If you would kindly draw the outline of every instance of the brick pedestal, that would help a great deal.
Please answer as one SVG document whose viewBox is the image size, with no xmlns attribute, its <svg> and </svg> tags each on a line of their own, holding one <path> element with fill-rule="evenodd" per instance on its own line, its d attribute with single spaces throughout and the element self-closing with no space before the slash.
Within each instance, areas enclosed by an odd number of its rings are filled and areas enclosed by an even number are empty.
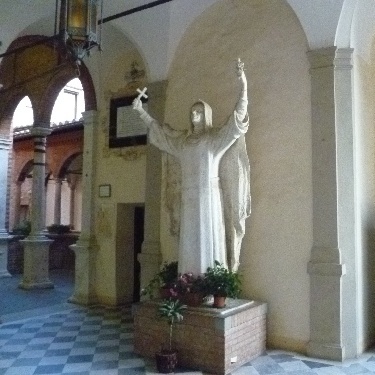
<svg viewBox="0 0 375 375">
<path fill-rule="evenodd" d="M 173 341 L 173 345 L 178 351 L 178 365 L 220 375 L 227 374 L 263 353 L 266 345 L 266 313 L 267 307 L 265 303 L 243 300 L 234 300 L 228 299 L 226 308 L 220 309 L 209 307 L 189 308 L 185 312 L 183 321 L 175 325 Z M 166 322 L 158 318 L 158 303 L 149 301 L 138 304 L 134 309 L 134 338 L 135 352 L 143 356 L 154 358 L 156 352 L 168 344 L 168 327 Z"/>
</svg>

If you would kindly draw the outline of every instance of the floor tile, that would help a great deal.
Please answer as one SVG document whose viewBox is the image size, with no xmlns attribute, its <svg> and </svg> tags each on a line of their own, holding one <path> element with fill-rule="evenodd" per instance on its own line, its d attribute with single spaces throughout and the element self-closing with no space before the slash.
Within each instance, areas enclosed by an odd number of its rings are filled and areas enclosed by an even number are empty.
<svg viewBox="0 0 375 375">
<path fill-rule="evenodd" d="M 145 359 L 134 353 L 134 338 L 132 321 L 129 309 L 120 309 L 100 307 L 83 308 L 72 305 L 61 305 L 60 310 L 51 313 L 32 315 L 28 313 L 26 317 L 15 321 L 7 321 L 8 317 L 4 318 L 4 323 L 0 327 L 0 375 L 36 375 L 40 374 L 53 375 L 58 374 L 81 375 L 151 375 L 157 374 L 154 361 L 150 359 Z M 367 353 L 357 360 L 342 363 L 319 360 L 287 352 L 273 350 L 267 352 L 234 371 L 230 375 L 362 375 L 375 374 L 375 352 Z M 203 375 L 202 371 L 197 371 L 181 368 L 176 371 L 175 375 Z"/>
</svg>

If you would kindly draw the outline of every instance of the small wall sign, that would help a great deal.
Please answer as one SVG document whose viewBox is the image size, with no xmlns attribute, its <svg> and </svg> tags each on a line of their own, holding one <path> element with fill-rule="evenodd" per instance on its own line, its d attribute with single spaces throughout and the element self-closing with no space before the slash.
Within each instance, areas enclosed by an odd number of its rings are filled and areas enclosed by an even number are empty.
<svg viewBox="0 0 375 375">
<path fill-rule="evenodd" d="M 110 197 L 111 195 L 111 185 L 109 184 L 101 184 L 103 185 L 99 185 L 99 197 Z"/>
</svg>

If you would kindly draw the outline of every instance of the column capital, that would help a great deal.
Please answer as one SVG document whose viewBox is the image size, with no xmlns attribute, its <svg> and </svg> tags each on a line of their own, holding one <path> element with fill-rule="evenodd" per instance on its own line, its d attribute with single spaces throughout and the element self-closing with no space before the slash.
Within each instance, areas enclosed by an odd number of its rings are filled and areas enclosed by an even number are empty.
<svg viewBox="0 0 375 375">
<path fill-rule="evenodd" d="M 82 112 L 82 114 L 84 122 L 84 126 L 93 123 L 96 119 L 97 111 L 95 110 L 90 110 L 88 111 Z"/>
<path fill-rule="evenodd" d="M 41 127 L 34 126 L 31 130 L 31 135 L 34 137 L 45 137 L 51 134 L 52 130 L 51 128 Z"/>
<path fill-rule="evenodd" d="M 342 48 L 336 50 L 336 56 L 335 54 L 334 64 L 335 70 L 352 70 L 353 67 L 353 63 L 352 58 L 354 49 L 350 48 Z"/>
<path fill-rule="evenodd" d="M 12 142 L 12 140 L 8 137 L 0 136 L 0 150 L 9 150 L 11 146 Z"/>
<path fill-rule="evenodd" d="M 307 56 L 310 63 L 311 69 L 317 69 L 322 68 L 333 67 L 333 64 L 336 53 L 336 47 L 329 47 L 325 48 L 322 48 L 314 50 L 311 50 L 307 52 Z"/>
</svg>

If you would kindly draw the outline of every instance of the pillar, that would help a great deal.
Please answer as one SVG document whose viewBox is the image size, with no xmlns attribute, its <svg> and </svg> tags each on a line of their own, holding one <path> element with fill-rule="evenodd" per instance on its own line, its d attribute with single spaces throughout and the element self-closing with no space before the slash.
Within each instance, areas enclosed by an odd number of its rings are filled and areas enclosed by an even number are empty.
<svg viewBox="0 0 375 375">
<path fill-rule="evenodd" d="M 54 224 L 61 224 L 61 193 L 62 181 L 60 178 L 56 178 L 55 181 L 55 186 L 54 205 Z"/>
<path fill-rule="evenodd" d="M 147 148 L 146 177 L 145 215 L 144 232 L 144 241 L 142 245 L 142 250 L 138 257 L 141 267 L 141 289 L 144 288 L 160 269 L 161 260 L 162 262 L 160 239 L 160 220 L 161 198 L 162 163 L 161 152 L 150 143 Z M 167 81 L 162 81 L 148 84 L 148 92 L 149 96 L 148 107 L 150 114 L 161 122 L 163 122 L 164 116 L 166 93 L 167 85 Z"/>
<path fill-rule="evenodd" d="M 31 215 L 31 233 L 27 238 L 21 241 L 24 247 L 24 273 L 19 287 L 23 289 L 40 289 L 53 288 L 53 284 L 49 279 L 49 246 L 52 241 L 45 236 L 43 232 L 45 228 L 45 210 L 46 200 L 45 189 L 46 159 L 46 136 L 50 134 L 51 129 L 43 127 L 33 127 L 31 131 L 34 141 L 33 179 L 32 184 Z"/>
<path fill-rule="evenodd" d="M 69 184 L 70 192 L 70 198 L 69 205 L 70 203 L 69 210 L 69 220 L 70 228 L 74 229 L 75 225 L 74 226 L 75 222 L 74 220 L 75 218 L 75 194 L 76 184 L 71 181 Z"/>
<path fill-rule="evenodd" d="M 357 353 L 357 300 L 355 244 L 354 191 L 354 163 L 352 97 L 352 49 L 337 49 L 333 47 L 308 52 L 311 68 L 312 121 L 313 169 L 313 245 L 308 270 L 310 277 L 310 340 L 307 351 L 310 356 L 337 360 L 356 357 Z"/>
<path fill-rule="evenodd" d="M 94 233 L 94 201 L 96 188 L 94 188 L 95 178 L 94 174 L 95 158 L 95 134 L 97 123 L 97 112 L 95 110 L 83 112 L 84 128 L 83 163 L 82 178 L 82 194 L 84 198 L 82 204 L 82 224 L 81 233 L 77 242 L 70 247 L 75 253 L 75 282 L 73 294 L 68 301 L 75 303 L 85 305 L 95 304 L 97 300 L 95 289 L 95 262 L 97 250 L 97 245 Z"/>
<path fill-rule="evenodd" d="M 9 149 L 10 151 L 11 141 L 7 138 L 0 137 L 0 142 L 0 277 L 7 277 L 11 276 L 7 270 L 8 256 L 8 242 L 13 236 L 9 236 L 6 227 L 6 215 L 7 211 L 6 207 L 6 203 L 8 183 L 7 184 Z"/>
<path fill-rule="evenodd" d="M 14 200 L 13 213 L 14 211 L 13 218 L 13 226 L 18 225 L 20 222 L 21 195 L 22 181 L 17 181 L 14 185 L 15 190 L 14 191 Z"/>
</svg>

